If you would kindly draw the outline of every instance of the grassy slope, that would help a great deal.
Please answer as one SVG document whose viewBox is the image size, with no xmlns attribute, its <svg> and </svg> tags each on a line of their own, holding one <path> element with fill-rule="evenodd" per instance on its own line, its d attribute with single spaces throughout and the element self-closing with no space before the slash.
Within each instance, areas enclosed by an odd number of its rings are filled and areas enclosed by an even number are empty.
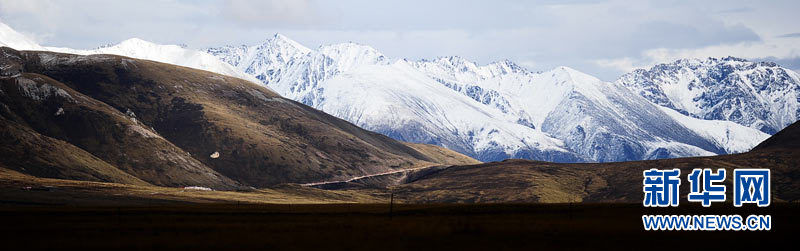
<svg viewBox="0 0 800 251">
<path fill-rule="evenodd" d="M 301 104 L 282 98 L 270 91 L 253 83 L 208 72 L 147 61 L 108 56 L 90 56 L 76 60 L 71 55 L 27 53 L 28 61 L 27 69 L 50 76 L 85 94 L 102 101 L 120 110 L 131 109 L 142 122 L 155 128 L 158 133 L 188 152 L 200 161 L 227 176 L 253 186 L 266 186 L 288 182 L 309 182 L 343 176 L 350 176 L 399 168 L 406 168 L 426 165 L 429 158 L 410 148 L 385 136 L 367 131 Z M 214 159 L 209 156 L 218 151 L 221 157 Z"/>
<path fill-rule="evenodd" d="M 470 157 L 446 148 L 428 144 L 418 144 L 414 143 L 402 142 L 406 145 L 431 158 L 433 162 L 438 163 L 445 163 L 451 165 L 458 165 L 477 164 L 481 163 L 481 162 Z"/>
<path fill-rule="evenodd" d="M 350 124 L 298 103 L 281 98 L 271 91 L 247 82 L 206 72 L 152 62 L 105 55 L 84 57 L 70 55 L 34 52 L 23 52 L 21 56 L 26 63 L 21 69 L 55 78 L 51 84 L 89 100 L 96 100 L 121 119 L 117 123 L 130 120 L 119 111 L 131 109 L 143 125 L 154 128 L 151 132 L 170 141 L 199 161 L 219 172 L 247 184 L 265 186 L 288 182 L 306 183 L 376 173 L 452 163 L 460 165 L 449 167 L 439 167 L 360 180 L 361 184 L 401 180 L 404 184 L 390 187 L 397 201 L 406 202 L 640 202 L 642 198 L 641 185 L 641 171 L 652 168 L 678 168 L 682 170 L 682 180 L 694 168 L 763 168 L 771 168 L 773 180 L 773 196 L 775 201 L 797 201 L 800 197 L 800 173 L 797 169 L 800 157 L 796 140 L 800 126 L 794 124 L 748 153 L 722 156 L 612 163 L 564 164 L 519 160 L 471 165 L 475 161 L 461 155 L 431 146 L 399 143 L 381 135 L 362 130 Z M 357 189 L 340 192 L 352 197 L 340 201 L 368 201 L 377 197 L 383 198 L 387 190 Z M 327 192 L 289 186 L 284 191 L 317 191 L 306 196 L 313 198 L 329 196 Z M 81 148 L 113 165 L 103 157 L 102 151 L 93 152 L 89 146 L 77 144 Z M 137 193 L 140 198 L 157 198 L 161 192 Z M 73 185 L 75 198 L 80 198 L 83 191 Z M 88 195 L 99 196 L 116 190 L 102 190 Z M 22 119 L 36 129 L 36 119 Z M 240 193 L 230 192 L 219 195 L 237 197 Z M 274 199 L 247 199 L 251 201 L 270 202 Z M 220 158 L 208 157 L 212 152 L 220 152 Z M 688 186 L 682 186 L 682 195 L 688 193 Z M 5 88 L 6 96 L 14 88 Z M 48 131 L 45 136 L 59 135 Z M 211 201 L 217 197 L 202 197 Z M 45 181 L 34 179 L 32 184 Z M 242 193 L 245 198 L 254 194 Z M 54 107 L 48 107 L 48 116 Z M 61 129 L 66 133 L 74 130 Z M 17 169 L 21 166 L 6 166 Z"/>
<path fill-rule="evenodd" d="M 121 170 L 140 179 L 155 185 L 170 186 L 204 186 L 222 189 L 231 189 L 240 186 L 235 182 L 225 177 L 189 156 L 189 154 L 158 135 L 142 123 L 103 103 L 80 93 L 59 82 L 42 75 L 31 73 L 23 73 L 16 77 L 0 80 L 0 103 L 4 104 L 4 109 L 0 113 L 2 123 L 19 128 L 15 132 L 40 134 L 44 137 L 60 140 L 58 144 L 66 142 L 93 155 L 116 168 L 110 169 L 102 166 L 82 165 L 96 163 L 84 161 L 77 165 L 57 166 L 40 165 L 16 158 L 14 152 L 1 152 L 4 157 L 1 162 L 20 171 L 38 168 L 39 172 L 27 172 L 35 175 L 46 171 L 50 167 L 61 170 L 46 177 L 70 178 L 70 167 L 77 166 L 98 171 L 107 170 Z M 36 151 L 55 147 L 47 144 L 53 141 L 40 141 L 19 150 Z M 51 163 L 59 163 L 61 156 L 54 156 L 47 160 Z M 95 179 L 104 176 L 113 177 L 120 175 L 113 173 L 95 175 Z M 85 159 L 77 154 L 71 158 Z M 115 179 L 99 179 L 103 181 L 115 181 Z M 65 176 L 52 176 L 63 173 Z M 72 154 L 65 151 L 64 155 Z M 21 138 L 25 136 L 11 136 Z"/>
<path fill-rule="evenodd" d="M 149 185 L 134 185 L 115 183 L 56 179 L 35 177 L 11 170 L 0 166 L 0 204 L 23 205 L 66 205 L 99 206 L 129 206 L 170 205 L 190 203 L 208 203 L 289 204 L 346 203 L 370 203 L 381 202 L 385 199 L 360 193 L 344 191 L 328 191 L 297 186 L 281 186 L 273 188 L 257 189 L 246 191 L 206 191 L 177 188 L 161 187 Z"/>
<path fill-rule="evenodd" d="M 425 153 L 382 135 L 364 130 L 349 123 L 293 101 L 281 98 L 270 90 L 249 82 L 204 71 L 149 61 L 106 55 L 81 56 L 43 52 L 19 52 L 2 47 L 0 63 L 4 65 L 0 101 L 3 105 L 0 116 L 49 137 L 73 144 L 117 168 L 153 184 L 165 186 L 197 185 L 219 188 L 237 186 L 228 177 L 245 185 L 264 187 L 284 183 L 302 183 L 402 169 L 444 164 L 460 164 L 471 161 L 449 151 L 423 147 Z M 36 94 L 48 94 L 46 99 L 38 100 L 23 90 L 21 82 L 34 88 Z M 10 167 L 20 166 L 22 162 L 6 163 Z M 65 111 L 62 115 L 55 115 L 60 107 Z M 63 91 L 70 96 L 52 94 Z M 211 157 L 214 152 L 220 153 L 218 158 Z M 217 181 L 199 179 L 206 176 Z"/>
<path fill-rule="evenodd" d="M 148 183 L 136 177 L 122 171 L 80 148 L 63 141 L 42 135 L 30 129 L 0 118 L 0 152 L 4 153 L 0 163 L 5 163 L 8 168 L 40 177 L 58 177 L 68 179 L 98 181 L 106 181 L 125 184 L 147 185 Z"/>
<path fill-rule="evenodd" d="M 693 168 L 725 168 L 729 174 L 725 182 L 728 187 L 729 199 L 732 188 L 732 172 L 734 168 L 771 168 L 773 201 L 800 201 L 800 151 L 792 149 L 764 149 L 742 154 L 720 156 L 612 163 L 561 164 L 521 160 L 511 160 L 467 166 L 454 166 L 438 172 L 427 175 L 407 184 L 397 186 L 394 190 L 396 198 L 408 202 L 629 202 L 639 202 L 643 199 L 642 186 L 642 171 L 650 168 L 665 169 L 677 168 L 681 170 L 681 196 L 688 194 L 689 187 L 686 178 Z"/>
</svg>

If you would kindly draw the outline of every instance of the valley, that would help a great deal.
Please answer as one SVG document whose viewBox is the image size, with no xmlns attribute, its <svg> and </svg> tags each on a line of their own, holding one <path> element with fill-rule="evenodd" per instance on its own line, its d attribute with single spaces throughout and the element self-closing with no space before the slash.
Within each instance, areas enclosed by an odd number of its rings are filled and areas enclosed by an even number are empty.
<svg viewBox="0 0 800 251">
<path fill-rule="evenodd" d="M 398 1 L 235 0 L 193 1 L 0 0 L 0 250 L 21 250 L 657 250 L 780 249 L 795 245 L 800 213 L 800 35 L 799 1 Z"/>
</svg>

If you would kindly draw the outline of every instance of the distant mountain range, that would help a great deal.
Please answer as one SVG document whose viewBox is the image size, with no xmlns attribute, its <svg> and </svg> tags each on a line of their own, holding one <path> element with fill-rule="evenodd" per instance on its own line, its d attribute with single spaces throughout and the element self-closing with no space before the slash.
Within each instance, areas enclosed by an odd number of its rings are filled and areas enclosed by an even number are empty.
<svg viewBox="0 0 800 251">
<path fill-rule="evenodd" d="M 679 61 L 633 72 L 609 83 L 564 66 L 545 72 L 531 72 L 507 60 L 481 66 L 457 56 L 418 61 L 390 59 L 369 46 L 347 43 L 309 49 L 279 34 L 256 46 L 220 47 L 203 52 L 170 45 L 159 45 L 137 40 L 87 51 L 42 47 L 0 24 L 0 160 L 3 200 L 12 203 L 59 203 L 83 200 L 119 203 L 148 203 L 141 199 L 218 202 L 297 203 L 296 199 L 335 202 L 384 202 L 386 196 L 402 203 L 433 202 L 641 202 L 641 171 L 650 168 L 680 168 L 684 174 L 695 168 L 769 168 L 773 176 L 775 201 L 798 201 L 797 171 L 800 121 L 775 133 L 797 117 L 798 74 L 771 63 L 746 61 L 734 58 Z M 565 164 L 523 160 L 482 163 L 468 156 L 484 160 L 523 158 L 561 162 L 614 162 Z M 721 154 L 747 152 L 735 155 L 628 162 L 617 161 Z M 215 73 L 210 70 L 250 76 L 255 82 Z M 151 58 L 147 60 L 102 53 L 114 53 Z M 151 59 L 182 63 L 193 68 L 158 62 Z M 349 190 L 323 192 L 315 188 Z M 27 47 L 22 51 L 7 46 Z M 415 144 L 397 140 L 435 144 Z"/>
<path fill-rule="evenodd" d="M 365 128 L 405 141 L 440 145 L 484 161 L 520 158 L 560 162 L 602 162 L 698 156 L 745 152 L 777 130 L 765 130 L 757 123 L 746 123 L 735 116 L 697 116 L 656 100 L 636 86 L 632 73 L 611 84 L 565 66 L 544 72 L 532 72 L 507 60 L 481 66 L 460 57 L 445 57 L 432 60 L 412 61 L 388 58 L 370 46 L 352 43 L 328 45 L 312 50 L 282 35 L 276 35 L 257 45 L 210 48 L 207 52 L 254 76 L 283 96 L 316 108 Z M 799 81 L 796 73 L 773 64 L 748 62 L 738 59 L 707 60 L 710 69 L 712 62 L 740 62 L 744 64 L 760 65 L 763 72 L 783 72 L 783 82 L 765 83 L 771 76 L 762 76 L 758 85 L 782 85 L 787 87 L 777 90 L 769 89 L 756 96 L 741 96 L 759 104 L 767 97 L 787 97 L 749 110 L 733 106 L 728 112 L 775 114 L 784 120 L 769 118 L 773 129 L 779 129 L 795 121 L 798 110 L 796 96 Z M 746 84 L 731 84 L 729 88 L 741 93 L 753 93 L 753 87 Z M 731 103 L 721 95 L 729 95 L 733 91 L 722 94 L 709 92 L 706 99 Z M 762 110 L 775 104 L 786 104 L 780 114 Z M 676 90 L 672 92 L 688 93 L 696 89 Z M 748 66 L 743 66 L 736 74 L 744 74 Z"/>
<path fill-rule="evenodd" d="M 699 156 L 744 152 L 797 119 L 800 113 L 798 95 L 800 80 L 797 73 L 768 62 L 754 62 L 733 58 L 699 60 L 687 59 L 632 72 L 613 82 L 606 82 L 568 67 L 560 67 L 544 72 L 532 72 L 509 61 L 480 65 L 460 57 L 446 57 L 430 60 L 413 61 L 388 58 L 372 47 L 353 43 L 333 44 L 310 49 L 282 35 L 275 35 L 256 45 L 227 46 L 198 51 L 172 45 L 159 45 L 136 39 L 127 40 L 119 44 L 87 51 L 38 46 L 24 39 L 5 35 L 16 33 L 5 25 L 0 27 L 1 43 L 34 50 L 38 49 L 79 54 L 108 53 L 158 61 L 206 70 L 258 82 L 286 97 L 318 109 L 367 129 L 402 141 L 440 145 L 483 161 L 519 158 L 561 162 L 603 162 Z"/>
<path fill-rule="evenodd" d="M 800 163 L 800 122 L 796 122 L 780 131 L 746 153 L 732 155 L 626 162 L 604 163 L 550 163 L 526 160 L 511 160 L 473 165 L 447 167 L 431 172 L 420 172 L 412 175 L 402 183 L 392 186 L 393 192 L 400 198 L 409 203 L 509 203 L 542 202 L 552 203 L 611 202 L 641 203 L 643 199 L 641 172 L 652 168 L 661 169 L 680 169 L 682 176 L 687 175 L 697 168 L 726 169 L 729 174 L 739 168 L 768 168 L 771 173 L 771 189 L 772 200 L 776 202 L 800 202 L 800 174 L 796 168 Z M 338 184 L 336 188 L 346 188 L 374 185 L 368 180 L 355 180 Z M 679 192 L 681 198 L 685 198 L 690 190 L 682 186 Z M 727 184 L 733 184 L 732 176 L 728 176 Z M 728 198 L 733 198 L 733 192 L 728 188 Z"/>
<path fill-rule="evenodd" d="M 795 72 L 779 66 L 771 62 L 752 62 L 738 58 L 728 57 L 727 58 L 689 59 L 679 60 L 669 64 L 659 64 L 647 70 L 640 69 L 621 77 L 617 82 L 629 88 L 654 103 L 692 117 L 708 120 L 721 120 L 732 121 L 745 126 L 757 129 L 769 134 L 774 134 L 797 120 L 800 115 L 800 76 Z"/>
</svg>

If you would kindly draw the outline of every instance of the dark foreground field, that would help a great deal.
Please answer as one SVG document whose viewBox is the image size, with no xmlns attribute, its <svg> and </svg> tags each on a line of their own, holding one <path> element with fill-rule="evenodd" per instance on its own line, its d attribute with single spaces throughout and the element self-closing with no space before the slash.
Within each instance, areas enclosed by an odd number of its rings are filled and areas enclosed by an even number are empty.
<svg viewBox="0 0 800 251">
<path fill-rule="evenodd" d="M 4 206 L 0 208 L 0 227 L 3 250 L 18 250 L 30 248 L 59 249 L 69 248 L 158 249 L 174 248 L 191 249 L 245 249 L 394 250 L 425 249 L 454 250 L 458 249 L 483 250 L 561 248 L 580 249 L 631 249 L 680 247 L 694 249 L 696 244 L 712 247 L 728 246 L 737 248 L 758 247 L 779 247 L 796 241 L 800 217 L 800 204 L 776 203 L 767 208 L 733 208 L 718 206 L 707 209 L 688 205 L 669 209 L 645 209 L 639 204 L 548 204 L 396 205 L 391 209 L 385 204 L 293 205 L 253 205 L 183 204 L 152 207 L 56 207 Z M 768 232 L 649 232 L 642 230 L 641 214 L 772 214 L 774 227 Z"/>
</svg>

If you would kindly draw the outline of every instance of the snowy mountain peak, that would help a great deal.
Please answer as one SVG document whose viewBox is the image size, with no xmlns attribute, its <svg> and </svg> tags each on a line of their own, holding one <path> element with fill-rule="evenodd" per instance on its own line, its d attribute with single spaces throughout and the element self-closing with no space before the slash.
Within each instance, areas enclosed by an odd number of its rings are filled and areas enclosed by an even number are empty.
<svg viewBox="0 0 800 251">
<path fill-rule="evenodd" d="M 795 72 L 771 62 L 755 62 L 733 57 L 724 58 L 690 59 L 677 60 L 671 63 L 656 65 L 649 69 L 636 71 L 622 76 L 617 82 L 625 86 L 654 103 L 692 117 L 709 120 L 723 120 L 730 121 L 771 134 L 800 119 L 800 76 Z"/>
<path fill-rule="evenodd" d="M 150 55 L 156 51 L 178 51 L 185 50 L 185 48 L 181 46 L 177 45 L 165 44 L 159 44 L 148 41 L 143 39 L 137 38 L 130 38 L 119 43 L 115 45 L 110 46 L 96 49 L 100 51 L 106 50 L 109 51 L 117 51 L 125 53 L 119 55 L 125 55 L 131 57 L 142 57 L 146 56 L 156 58 Z"/>
<path fill-rule="evenodd" d="M 436 62 L 442 64 L 446 64 L 454 66 L 472 65 L 476 65 L 475 63 L 468 60 L 462 57 L 458 56 L 443 56 L 445 57 L 440 57 L 433 60 L 432 61 L 432 62 Z"/>
<path fill-rule="evenodd" d="M 433 77 L 447 86 L 449 84 L 444 82 L 461 81 L 473 82 L 479 80 L 491 79 L 513 74 L 520 75 L 524 75 L 531 74 L 528 70 L 508 60 L 497 61 L 486 65 L 481 65 L 458 56 L 450 56 L 446 57 L 441 57 L 431 60 L 422 60 L 410 63 L 415 67 Z"/>
<path fill-rule="evenodd" d="M 748 60 L 741 58 L 730 56 L 728 56 L 721 59 L 721 60 L 725 61 L 729 61 L 744 62 L 748 62 Z"/>
<path fill-rule="evenodd" d="M 494 62 L 478 68 L 480 68 L 485 72 L 484 74 L 488 76 L 495 77 L 507 75 L 512 74 L 523 74 L 521 75 L 531 74 L 531 72 L 524 68 L 509 60 L 503 60 Z"/>
<path fill-rule="evenodd" d="M 312 51 L 310 49 L 295 41 L 281 34 L 277 33 L 262 44 L 262 48 L 266 47 L 270 47 L 277 50 L 289 51 L 294 50 L 288 54 L 306 54 Z"/>
<path fill-rule="evenodd" d="M 477 72 L 479 67 L 476 63 L 468 60 L 464 58 L 457 56 L 448 56 L 446 57 L 440 57 L 430 62 L 433 62 L 447 68 L 458 71 L 465 72 Z"/>
<path fill-rule="evenodd" d="M 13 29 L 4 23 L 0 22 L 0 46 L 5 46 L 13 48 L 17 50 L 47 50 L 41 46 L 33 40 L 22 34 Z"/>
<path fill-rule="evenodd" d="M 271 40 L 281 40 L 295 42 L 284 35 L 279 33 L 276 33 L 272 36 Z"/>
<path fill-rule="evenodd" d="M 664 63 L 654 66 L 658 68 L 681 67 L 686 67 L 691 69 L 695 69 L 703 67 L 707 67 L 713 65 L 724 65 L 732 67 L 750 67 L 760 65 L 768 67 L 775 67 L 778 65 L 773 62 L 754 62 L 746 59 L 730 56 L 725 57 L 721 58 L 710 57 L 702 59 L 696 58 L 689 58 L 679 59 L 669 63 Z M 642 69 L 636 69 L 639 70 L 644 70 Z"/>
<path fill-rule="evenodd" d="M 528 70 L 521 66 L 509 60 L 505 59 L 505 60 L 498 61 L 488 64 L 487 67 L 493 68 L 501 71 L 504 73 L 528 73 Z"/>
<path fill-rule="evenodd" d="M 223 61 L 208 53 L 196 50 L 186 48 L 179 45 L 164 45 L 151 42 L 138 38 L 131 38 L 114 45 L 105 46 L 90 50 L 80 50 L 68 48 L 46 47 L 47 50 L 58 52 L 82 55 L 99 54 L 110 54 L 142 59 L 155 61 L 203 70 L 244 79 L 261 85 L 261 81 Z"/>
<path fill-rule="evenodd" d="M 351 42 L 343 43 L 321 46 L 318 50 L 320 53 L 337 61 L 346 68 L 350 66 L 362 64 L 373 64 L 387 61 L 388 60 L 384 55 L 374 48 L 370 46 Z"/>
<path fill-rule="evenodd" d="M 185 46 L 173 45 L 163 45 L 157 44 L 138 38 L 131 38 L 114 45 L 110 45 L 91 50 L 81 50 L 68 48 L 52 47 L 43 47 L 34 42 L 30 39 L 16 31 L 4 23 L 0 22 L 0 46 L 8 46 L 17 50 L 32 50 L 51 51 L 65 53 L 84 55 L 95 54 L 110 54 L 136 58 L 156 61 L 209 71 L 243 79 L 259 84 L 261 81 L 246 73 L 237 69 L 231 65 L 207 53 L 200 51 L 185 48 Z"/>
<path fill-rule="evenodd" d="M 602 82 L 601 80 L 595 77 L 572 68 L 564 66 L 559 66 L 550 71 L 543 73 L 544 74 L 552 74 L 552 76 L 558 79 L 565 80 L 571 80 L 571 82 L 576 84 L 595 83 Z"/>
<path fill-rule="evenodd" d="M 135 37 L 134 38 L 130 38 L 123 41 L 118 44 L 119 45 L 146 45 L 151 46 L 156 45 L 156 44 L 146 40 Z"/>
<path fill-rule="evenodd" d="M 367 129 L 404 141 L 440 145 L 485 161 L 520 158 L 567 162 L 584 161 L 617 161 L 718 154 L 743 151 L 759 142 L 766 134 L 732 123 L 714 123 L 692 118 L 668 109 L 664 110 L 620 84 L 609 83 L 569 67 L 558 67 L 546 72 L 532 73 L 508 60 L 482 65 L 458 56 L 442 57 L 431 60 L 410 61 L 403 59 L 392 61 L 372 47 L 354 43 L 344 43 L 322 46 L 305 54 L 277 53 L 274 45 L 252 51 L 254 47 L 229 47 L 209 52 L 254 75 L 283 96 L 313 107 Z M 714 131 L 714 127 L 725 127 L 726 131 Z"/>
<path fill-rule="evenodd" d="M 285 72 L 289 64 L 303 57 L 312 52 L 312 50 L 281 34 L 276 33 L 259 45 L 249 46 L 244 45 L 238 46 L 225 46 L 214 48 L 209 48 L 205 51 L 217 57 L 221 60 L 234 66 L 240 70 L 253 76 L 265 85 L 279 80 L 277 77 Z"/>
</svg>

